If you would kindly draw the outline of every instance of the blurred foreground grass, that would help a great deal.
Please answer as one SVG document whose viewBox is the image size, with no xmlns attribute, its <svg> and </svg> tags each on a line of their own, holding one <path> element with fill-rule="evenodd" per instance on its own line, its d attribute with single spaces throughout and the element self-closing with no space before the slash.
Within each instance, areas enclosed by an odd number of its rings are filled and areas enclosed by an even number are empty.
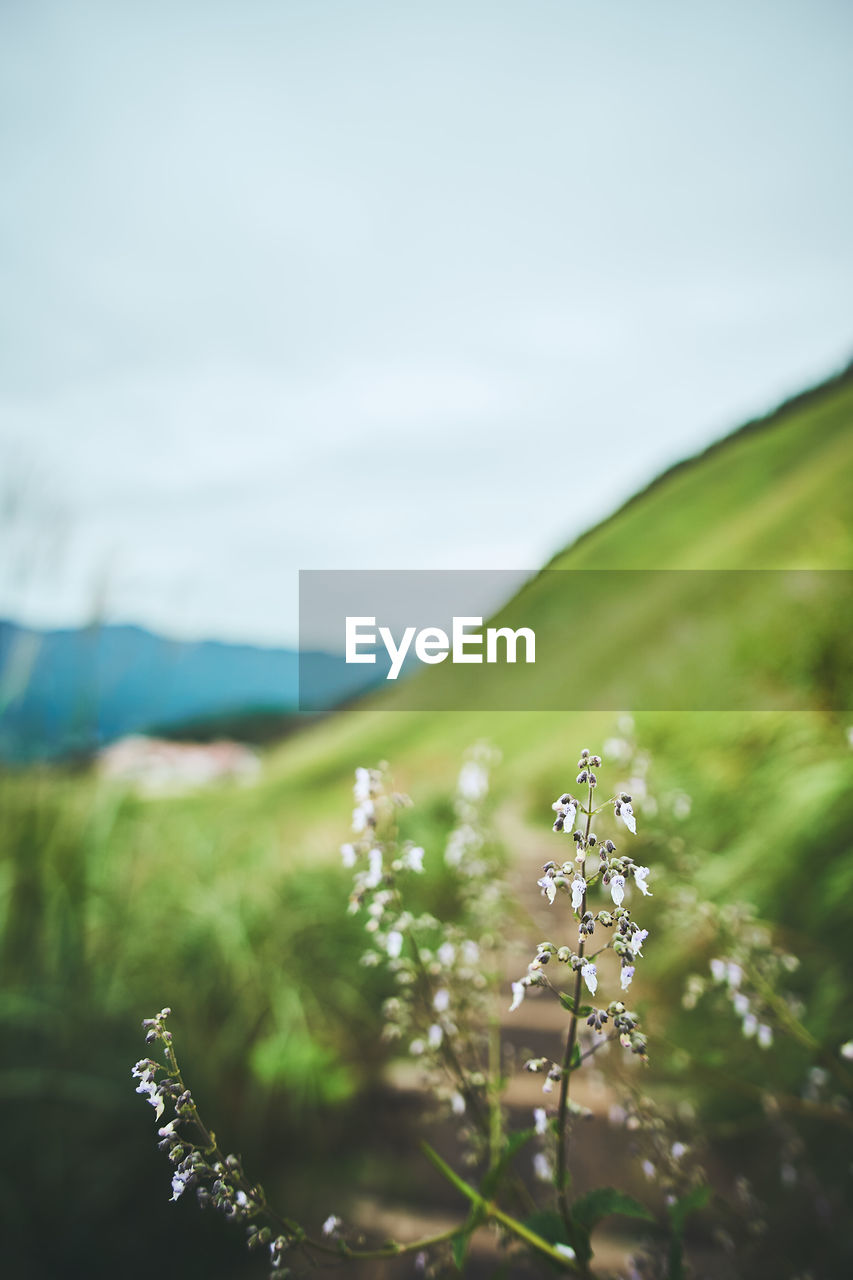
<svg viewBox="0 0 853 1280">
<path fill-rule="evenodd" d="M 349 877 L 339 866 L 337 847 L 346 834 L 351 765 L 378 757 L 367 719 L 358 755 L 300 773 L 303 812 L 273 763 L 256 789 L 147 801 L 83 777 L 45 773 L 0 778 L 4 823 L 0 854 L 0 1105 L 4 1114 L 3 1239 L 19 1275 L 84 1275 L 145 1273 L 153 1251 L 168 1249 L 174 1276 L 241 1274 L 244 1264 L 236 1234 L 167 1202 L 168 1174 L 151 1140 L 151 1116 L 133 1092 L 128 1067 L 143 1053 L 138 1020 L 167 1003 L 173 1007 L 187 1072 L 221 1132 L 240 1142 L 246 1159 L 309 1219 L 330 1210 L 350 1176 L 359 1179 L 382 1115 L 376 1077 L 386 1052 L 379 1038 L 383 980 L 357 963 L 364 945 L 363 920 L 345 914 Z M 842 723 L 820 714 L 710 714 L 638 716 L 637 739 L 653 755 L 652 790 L 689 793 L 692 810 L 675 828 L 643 820 L 635 856 L 653 867 L 654 898 L 644 903 L 643 922 L 653 930 L 637 994 L 652 1026 L 653 1076 L 662 1090 L 702 1105 L 716 1124 L 751 1125 L 761 1086 L 799 1092 L 808 1058 L 794 1048 L 758 1055 L 726 1013 L 712 1022 L 680 1008 L 685 974 L 692 965 L 705 973 L 716 944 L 700 921 L 671 924 L 666 911 L 684 876 L 715 902 L 749 899 L 802 963 L 791 985 L 804 1001 L 806 1025 L 819 1041 L 835 1045 L 850 1037 L 849 995 L 853 958 L 853 758 Z M 441 868 L 453 777 L 470 738 L 487 735 L 504 753 L 492 783 L 496 825 L 511 846 L 512 863 L 531 881 L 552 850 L 549 803 L 565 785 L 575 744 L 599 745 L 613 729 L 612 718 L 487 713 L 477 719 L 448 715 L 426 735 L 420 718 L 400 713 L 393 733 L 415 798 L 408 833 L 428 850 L 423 901 L 451 914 Z M 300 818 L 314 840 L 291 836 Z M 523 946 L 513 957 L 520 973 L 528 955 Z M 827 1143 L 827 1162 L 834 1166 L 839 1154 Z"/>
</svg>

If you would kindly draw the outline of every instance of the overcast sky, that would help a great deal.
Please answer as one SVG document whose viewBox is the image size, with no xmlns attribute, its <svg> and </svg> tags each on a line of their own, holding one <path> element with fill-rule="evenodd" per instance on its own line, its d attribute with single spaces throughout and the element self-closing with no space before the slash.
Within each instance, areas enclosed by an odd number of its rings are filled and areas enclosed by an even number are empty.
<svg viewBox="0 0 853 1280">
<path fill-rule="evenodd" d="M 176 635 L 293 642 L 297 568 L 533 568 L 667 465 L 844 363 L 853 355 L 850 122 L 853 117 L 853 7 L 845 1 L 517 0 L 384 0 L 174 0 L 137 3 L 6 0 L 0 8 L 0 268 L 0 468 L 17 508 L 0 510 L 0 612 L 46 625 L 82 622 L 96 609 Z"/>
</svg>

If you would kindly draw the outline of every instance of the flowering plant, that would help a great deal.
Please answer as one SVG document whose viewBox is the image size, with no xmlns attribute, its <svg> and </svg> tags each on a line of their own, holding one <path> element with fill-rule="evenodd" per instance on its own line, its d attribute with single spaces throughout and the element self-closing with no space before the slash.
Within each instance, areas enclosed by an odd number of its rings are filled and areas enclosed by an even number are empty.
<svg viewBox="0 0 853 1280">
<path fill-rule="evenodd" d="M 540 943 L 523 977 L 511 983 L 510 1014 L 533 992 L 553 995 L 567 1016 L 561 1059 L 530 1057 L 525 1071 L 544 1076 L 543 1099 L 525 1126 L 512 1128 L 506 1094 L 511 1074 L 495 997 L 502 990 L 503 933 L 510 903 L 483 820 L 494 753 L 482 743 L 470 752 L 459 775 L 453 825 L 442 855 L 463 910 L 457 923 L 447 923 L 408 905 L 410 883 L 425 873 L 426 850 L 399 835 L 398 816 L 412 802 L 392 789 L 386 767 L 356 770 L 352 839 L 341 847 L 342 862 L 354 872 L 349 911 L 364 916 L 368 943 L 361 962 L 368 967 L 385 966 L 397 990 L 383 1005 L 384 1039 L 405 1046 L 447 1115 L 457 1123 L 465 1176 L 427 1143 L 421 1144 L 425 1156 L 467 1204 L 467 1212 L 449 1229 L 405 1243 L 387 1240 L 373 1247 L 331 1211 L 314 1233 L 271 1207 L 262 1187 L 246 1175 L 239 1157 L 225 1153 L 202 1117 L 178 1065 L 165 1009 L 143 1024 L 160 1060 L 146 1057 L 133 1068 L 138 1090 L 154 1107 L 160 1145 L 172 1163 L 172 1199 L 193 1187 L 201 1205 L 211 1205 L 246 1227 L 249 1248 L 266 1253 L 272 1278 L 292 1273 L 290 1267 L 324 1258 L 373 1259 L 413 1255 L 421 1270 L 464 1269 L 474 1233 L 491 1227 L 516 1266 L 544 1257 L 559 1271 L 589 1278 L 593 1251 L 590 1235 L 603 1218 L 616 1214 L 633 1218 L 667 1239 L 668 1276 L 681 1275 L 681 1238 L 687 1214 L 707 1200 L 707 1189 L 680 1171 L 673 1174 L 666 1221 L 658 1225 L 651 1210 L 625 1191 L 606 1186 L 573 1195 L 568 1158 L 575 1124 L 586 1112 L 571 1097 L 572 1079 L 600 1050 L 616 1041 L 633 1062 L 647 1062 L 647 1041 L 638 1016 L 625 1002 L 650 932 L 632 918 L 631 896 L 648 897 L 651 872 L 592 826 L 609 813 L 628 840 L 637 833 L 632 795 L 622 789 L 597 803 L 599 756 L 582 751 L 575 784 L 580 797 L 564 791 L 554 803 L 553 832 L 568 838 L 570 857 L 549 859 L 537 884 L 550 905 L 564 908 L 553 940 Z M 631 1130 L 660 1128 L 644 1119 L 645 1102 L 637 1097 L 625 1127 Z M 611 956 L 620 983 L 614 999 L 601 1000 Z M 530 1143 L 536 1181 L 524 1176 L 519 1157 Z M 669 1163 L 678 1167 L 687 1148 L 669 1143 Z"/>
</svg>

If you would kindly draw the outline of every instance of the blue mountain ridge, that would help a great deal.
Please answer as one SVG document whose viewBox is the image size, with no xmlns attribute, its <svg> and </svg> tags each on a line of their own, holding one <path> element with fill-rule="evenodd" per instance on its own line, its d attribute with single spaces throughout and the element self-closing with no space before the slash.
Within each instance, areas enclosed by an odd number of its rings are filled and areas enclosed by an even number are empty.
<svg viewBox="0 0 853 1280">
<path fill-rule="evenodd" d="M 248 712 L 295 714 L 297 710 L 299 658 L 296 650 L 212 641 L 189 642 L 165 638 L 136 625 L 98 625 L 77 629 L 39 630 L 0 619 L 0 760 L 23 761 L 94 750 L 124 735 Z M 366 687 L 362 668 L 356 673 L 330 660 L 328 708 L 356 695 Z"/>
</svg>

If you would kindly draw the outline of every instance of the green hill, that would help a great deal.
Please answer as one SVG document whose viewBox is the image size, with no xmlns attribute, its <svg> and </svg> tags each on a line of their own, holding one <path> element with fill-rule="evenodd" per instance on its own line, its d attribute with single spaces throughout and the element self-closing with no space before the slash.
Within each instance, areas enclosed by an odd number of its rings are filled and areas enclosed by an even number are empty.
<svg viewBox="0 0 853 1280">
<path fill-rule="evenodd" d="M 789 402 L 767 418 L 749 424 L 692 459 L 677 465 L 550 562 L 553 569 L 853 569 L 853 520 L 849 498 L 853 469 L 853 373 L 848 372 Z M 316 727 L 286 745 L 270 759 L 270 787 L 293 793 L 292 824 L 301 831 L 305 817 L 312 854 L 320 852 L 330 832 L 325 815 L 345 816 L 344 780 L 357 762 L 381 758 L 390 759 L 403 784 L 421 791 L 434 783 L 448 787 L 460 749 L 470 740 L 487 735 L 503 750 L 504 762 L 500 791 L 519 796 L 526 781 L 572 754 L 577 737 L 604 733 L 614 716 L 550 714 L 545 712 L 408 712 L 382 709 L 404 699 L 396 692 Z M 624 602 L 619 633 L 589 637 L 591 654 L 567 653 L 565 661 L 597 665 L 602 648 L 613 670 L 633 656 L 637 633 L 643 634 L 647 602 L 640 598 Z M 535 579 L 521 594 L 532 598 L 537 617 L 582 635 L 569 598 L 542 594 Z M 831 741 L 842 741 L 831 715 L 818 718 Z M 429 671 L 438 698 L 447 667 Z M 805 617 L 794 625 L 806 637 L 814 633 L 813 619 Z M 559 671 L 541 668 L 541 679 L 559 684 Z M 714 671 L 706 675 L 712 696 Z M 545 577 L 550 590 L 558 580 Z M 808 679 L 808 664 L 798 677 Z"/>
</svg>

